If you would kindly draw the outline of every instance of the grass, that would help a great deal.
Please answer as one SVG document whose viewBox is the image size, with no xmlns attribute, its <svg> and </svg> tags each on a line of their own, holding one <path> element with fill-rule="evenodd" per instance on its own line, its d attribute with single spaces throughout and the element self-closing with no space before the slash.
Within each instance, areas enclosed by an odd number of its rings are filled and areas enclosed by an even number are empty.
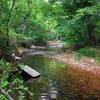
<svg viewBox="0 0 100 100">
<path fill-rule="evenodd" d="M 99 63 L 100 63 L 100 48 L 96 48 L 86 47 L 84 48 L 82 48 L 76 51 L 76 58 L 80 59 L 80 58 L 84 56 L 88 57 L 93 58 Z"/>
</svg>

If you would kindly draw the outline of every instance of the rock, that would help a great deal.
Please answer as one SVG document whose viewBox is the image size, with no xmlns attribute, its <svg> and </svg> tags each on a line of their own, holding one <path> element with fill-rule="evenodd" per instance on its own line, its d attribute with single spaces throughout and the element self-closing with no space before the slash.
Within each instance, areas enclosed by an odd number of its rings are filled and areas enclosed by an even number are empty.
<svg viewBox="0 0 100 100">
<path fill-rule="evenodd" d="M 16 56 L 15 53 L 12 53 L 12 58 L 13 56 L 14 60 L 19 61 L 21 60 L 21 57 Z"/>
<path fill-rule="evenodd" d="M 37 47 L 33 45 L 32 46 L 31 44 L 30 49 L 35 49 Z"/>
</svg>

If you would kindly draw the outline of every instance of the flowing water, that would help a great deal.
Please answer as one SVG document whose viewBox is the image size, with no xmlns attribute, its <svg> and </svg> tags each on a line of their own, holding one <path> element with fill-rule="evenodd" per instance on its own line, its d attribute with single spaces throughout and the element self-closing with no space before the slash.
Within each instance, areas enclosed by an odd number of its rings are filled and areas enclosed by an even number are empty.
<svg viewBox="0 0 100 100">
<path fill-rule="evenodd" d="M 41 75 L 40 77 L 36 79 L 32 79 L 29 83 L 29 80 L 26 85 L 28 86 L 31 93 L 32 93 L 31 95 L 27 94 L 26 99 L 27 100 L 100 100 L 100 76 L 89 71 L 86 71 L 81 69 L 76 66 L 77 67 L 70 66 L 69 68 L 68 66 L 64 64 L 49 58 L 42 55 L 37 55 L 31 56 L 33 55 L 28 55 L 24 57 L 24 64 L 26 64 L 33 68 L 34 69 L 41 73 Z"/>
<path fill-rule="evenodd" d="M 56 76 L 56 72 L 60 69 L 66 66 L 64 64 L 59 62 L 52 59 L 47 58 L 47 57 L 37 55 L 35 56 L 26 56 L 24 60 L 24 64 L 26 64 L 30 66 L 34 69 L 41 73 L 41 75 L 38 79 L 34 79 L 30 82 L 27 83 L 27 87 L 28 86 L 30 91 L 32 92 L 32 96 L 28 96 L 27 94 L 27 100 L 67 100 L 67 97 L 60 92 L 62 91 L 60 91 L 56 80 L 58 79 L 56 78 L 60 76 Z"/>
</svg>

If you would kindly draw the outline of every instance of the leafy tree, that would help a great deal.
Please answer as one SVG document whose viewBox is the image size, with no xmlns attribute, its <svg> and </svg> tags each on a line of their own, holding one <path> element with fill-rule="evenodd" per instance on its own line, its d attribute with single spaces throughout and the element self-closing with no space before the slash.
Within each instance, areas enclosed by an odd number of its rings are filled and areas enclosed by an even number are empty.
<svg viewBox="0 0 100 100">
<path fill-rule="evenodd" d="M 97 25 L 95 24 L 97 24 L 99 20 L 99 16 L 100 4 L 97 0 L 82 0 L 84 1 L 78 0 L 63 0 L 59 1 L 57 0 L 52 3 L 54 4 L 59 2 L 59 7 L 61 10 L 55 13 L 57 14 L 56 19 L 58 23 L 55 28 L 56 28 L 57 32 L 59 33 L 62 38 L 63 36 L 63 40 L 70 44 L 75 46 L 80 45 L 78 46 L 87 45 L 91 45 L 93 46 L 98 43 L 96 36 L 97 38 L 97 36 L 95 32 Z M 59 14 L 59 13 L 61 13 L 60 17 Z M 56 6 L 55 6 L 56 8 L 58 7 Z"/>
</svg>

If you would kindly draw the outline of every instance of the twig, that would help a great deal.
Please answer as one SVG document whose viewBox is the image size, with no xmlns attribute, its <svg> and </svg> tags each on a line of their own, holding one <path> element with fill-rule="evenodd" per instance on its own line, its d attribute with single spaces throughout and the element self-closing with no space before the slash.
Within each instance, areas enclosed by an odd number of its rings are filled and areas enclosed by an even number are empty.
<svg viewBox="0 0 100 100">
<path fill-rule="evenodd" d="M 0 89 L 0 92 L 6 96 L 9 100 L 14 100 L 4 89 Z"/>
</svg>

